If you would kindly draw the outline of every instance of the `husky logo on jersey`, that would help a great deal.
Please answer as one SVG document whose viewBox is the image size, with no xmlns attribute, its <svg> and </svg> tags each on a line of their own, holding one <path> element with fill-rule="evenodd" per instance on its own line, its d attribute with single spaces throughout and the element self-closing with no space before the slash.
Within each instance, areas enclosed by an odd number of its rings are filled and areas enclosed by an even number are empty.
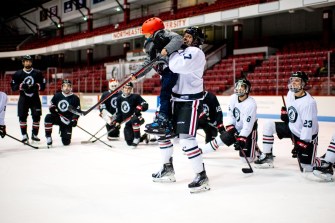
<svg viewBox="0 0 335 223">
<path fill-rule="evenodd" d="M 23 80 L 23 83 L 29 85 L 33 85 L 34 84 L 34 80 L 32 76 L 28 76 L 24 78 L 26 79 Z"/>
<path fill-rule="evenodd" d="M 128 102 L 127 101 L 123 101 L 121 104 L 121 111 L 124 113 L 128 113 L 130 110 L 130 106 Z"/>
<path fill-rule="evenodd" d="M 116 108 L 117 105 L 116 104 L 117 102 L 116 101 L 117 97 L 115 97 L 111 99 L 111 106 L 114 108 Z"/>
<path fill-rule="evenodd" d="M 209 112 L 209 108 L 207 104 L 203 104 L 203 112 L 206 114 L 210 113 Z"/>
<path fill-rule="evenodd" d="M 58 104 L 58 106 L 57 106 L 61 112 L 66 112 L 68 109 L 69 105 L 68 101 L 64 100 L 61 100 Z"/>
<path fill-rule="evenodd" d="M 296 110 L 293 106 L 291 106 L 288 108 L 288 112 L 289 122 L 294 123 L 296 122 L 298 115 L 297 111 Z"/>
<path fill-rule="evenodd" d="M 237 122 L 241 121 L 240 120 L 240 110 L 239 109 L 235 107 L 233 110 L 233 114 Z"/>
</svg>

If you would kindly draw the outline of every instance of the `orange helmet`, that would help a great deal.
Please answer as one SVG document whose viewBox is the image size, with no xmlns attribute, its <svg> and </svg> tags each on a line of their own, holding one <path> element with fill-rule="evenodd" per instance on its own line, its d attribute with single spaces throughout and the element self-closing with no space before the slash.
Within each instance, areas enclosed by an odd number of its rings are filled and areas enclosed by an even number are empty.
<svg viewBox="0 0 335 223">
<path fill-rule="evenodd" d="M 165 28 L 163 21 L 160 18 L 156 17 L 152 17 L 144 22 L 142 26 L 142 33 L 144 34 L 148 33 L 152 35 L 157 31 Z"/>
</svg>

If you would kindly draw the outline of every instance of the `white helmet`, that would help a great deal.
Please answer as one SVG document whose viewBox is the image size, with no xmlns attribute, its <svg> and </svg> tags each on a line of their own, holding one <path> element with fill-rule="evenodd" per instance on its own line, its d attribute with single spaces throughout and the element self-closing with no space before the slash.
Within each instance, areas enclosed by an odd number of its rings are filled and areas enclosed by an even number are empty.
<svg viewBox="0 0 335 223">
<path fill-rule="evenodd" d="M 111 79 L 110 81 L 109 79 L 109 89 L 113 91 L 119 86 L 119 82 L 115 79 Z"/>
</svg>

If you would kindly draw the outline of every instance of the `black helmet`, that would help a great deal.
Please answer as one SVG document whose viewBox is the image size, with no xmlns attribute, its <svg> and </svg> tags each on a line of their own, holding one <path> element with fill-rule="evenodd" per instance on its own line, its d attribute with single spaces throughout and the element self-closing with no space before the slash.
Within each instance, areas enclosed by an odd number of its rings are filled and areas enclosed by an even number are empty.
<svg viewBox="0 0 335 223">
<path fill-rule="evenodd" d="M 72 82 L 68 79 L 63 79 L 62 82 L 62 86 L 64 84 L 68 84 L 72 86 Z"/>
<path fill-rule="evenodd" d="M 239 79 L 235 82 L 234 93 L 238 95 L 238 96 L 242 96 L 246 94 L 249 94 L 251 89 L 251 84 L 247 79 L 243 78 L 242 78 L 240 79 Z M 245 86 L 244 91 L 243 90 L 242 92 L 240 87 L 244 85 Z"/>
<path fill-rule="evenodd" d="M 129 82 L 123 86 L 127 86 L 133 88 L 133 83 L 132 82 Z"/>
<path fill-rule="evenodd" d="M 192 35 L 193 39 L 193 41 L 192 46 L 196 46 L 197 47 L 201 45 L 203 45 L 205 37 L 201 29 L 197 27 L 193 26 L 192 27 L 188 27 L 184 32 L 184 33 L 188 33 L 188 34 Z"/>
<path fill-rule="evenodd" d="M 308 77 L 306 73 L 302 71 L 297 71 L 293 73 L 292 72 L 291 77 L 294 77 L 301 78 L 304 82 L 306 85 L 308 81 Z"/>
<path fill-rule="evenodd" d="M 27 61 L 25 60 L 32 61 L 32 57 L 30 55 L 26 55 L 22 57 L 22 61 Z"/>
</svg>

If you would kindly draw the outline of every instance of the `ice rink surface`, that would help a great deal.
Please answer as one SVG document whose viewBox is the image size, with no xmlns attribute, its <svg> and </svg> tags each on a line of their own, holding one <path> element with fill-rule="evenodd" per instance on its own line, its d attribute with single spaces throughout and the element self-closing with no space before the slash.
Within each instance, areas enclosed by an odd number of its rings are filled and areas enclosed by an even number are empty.
<svg viewBox="0 0 335 223">
<path fill-rule="evenodd" d="M 109 147 L 100 142 L 81 145 L 81 141 L 89 140 L 91 136 L 76 127 L 73 132 L 72 145 L 63 148 L 58 132 L 58 126 L 54 126 L 53 137 L 53 148 L 35 150 L 8 137 L 0 140 L 0 223 L 116 223 L 147 222 L 167 223 L 176 222 L 190 223 L 205 222 L 209 223 L 220 222 L 238 223 L 255 222 L 287 223 L 294 222 L 310 223 L 321 222 L 333 222 L 335 218 L 335 183 L 318 182 L 308 179 L 301 174 L 296 159 L 291 158 L 291 140 L 279 140 L 275 137 L 274 156 L 275 154 L 274 169 L 254 169 L 254 174 L 243 174 L 240 168 L 248 166 L 241 161 L 234 148 L 222 147 L 217 152 L 204 155 L 204 161 L 212 190 L 197 194 L 190 194 L 187 185 L 194 177 L 189 161 L 182 152 L 177 140 L 174 141 L 174 164 L 177 182 L 166 184 L 152 182 L 151 174 L 161 168 L 159 148 L 155 143 L 141 144 L 135 149 L 130 149 L 123 140 L 123 132 L 120 141 L 107 141 L 106 137 L 101 138 L 113 147 Z M 104 125 L 104 121 L 98 116 L 98 112 L 95 110 L 79 119 L 78 125 L 94 134 Z M 321 156 L 326 150 L 331 136 L 335 128 L 335 123 L 320 122 L 318 155 Z M 7 110 L 6 117 L 7 133 L 21 139 L 20 129 L 15 105 L 10 105 Z M 262 128 L 266 119 L 259 119 L 259 144 L 262 149 Z M 39 136 L 41 140 L 40 146 L 46 145 L 42 120 Z M 147 123 L 153 121 L 153 113 L 143 113 Z M 199 131 L 198 137 L 200 148 L 204 143 L 203 132 Z M 28 120 L 28 132 L 31 137 L 31 116 Z M 43 108 L 43 121 L 48 108 Z"/>
</svg>

